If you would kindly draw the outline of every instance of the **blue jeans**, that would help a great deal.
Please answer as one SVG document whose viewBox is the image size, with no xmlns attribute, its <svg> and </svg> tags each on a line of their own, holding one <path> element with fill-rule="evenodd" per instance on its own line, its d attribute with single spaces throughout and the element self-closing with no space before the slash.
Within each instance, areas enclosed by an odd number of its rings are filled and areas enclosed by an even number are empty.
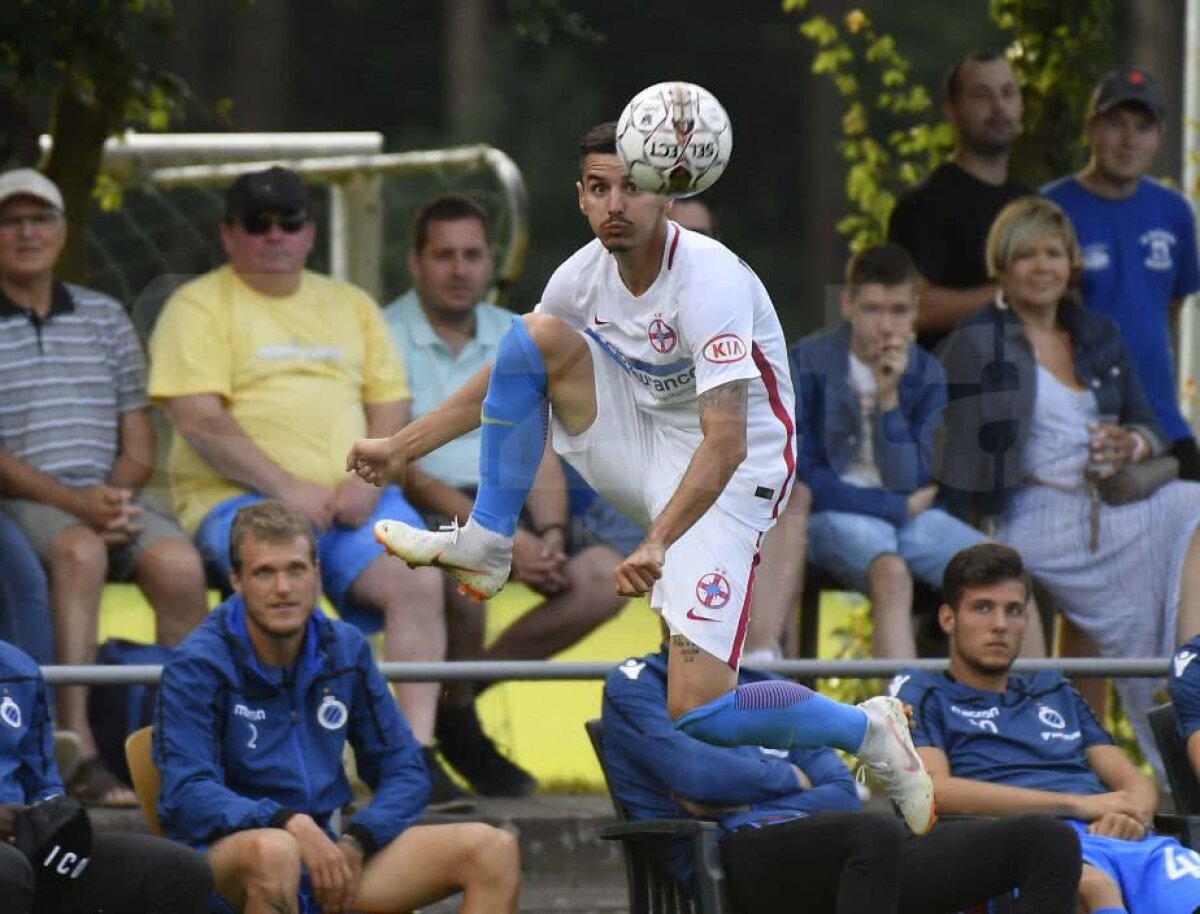
<svg viewBox="0 0 1200 914">
<path fill-rule="evenodd" d="M 898 527 L 878 517 L 842 512 L 817 512 L 809 520 L 809 558 L 812 563 L 832 575 L 840 582 L 860 592 L 867 591 L 866 570 L 878 556 L 889 553 L 899 555 L 906 563 L 914 577 L 935 588 L 940 588 L 946 564 L 957 552 L 986 540 L 977 530 L 938 508 L 930 508 Z"/>
<path fill-rule="evenodd" d="M 4 514 L 0 512 L 0 638 L 15 645 L 30 655 L 40 665 L 54 664 L 53 622 L 50 610 L 46 575 L 32 548 L 17 524 Z"/>
<path fill-rule="evenodd" d="M 318 535 L 317 544 L 324 592 L 341 617 L 370 634 L 383 627 L 379 611 L 349 603 L 348 593 L 354 582 L 375 559 L 385 554 L 384 548 L 375 541 L 373 530 L 375 523 L 382 519 L 392 519 L 423 529 L 426 523 L 395 486 L 388 486 L 383 492 L 370 518 L 361 526 L 353 528 L 336 524 Z M 264 500 L 262 495 L 248 494 L 229 499 L 213 508 L 200 524 L 194 538 L 207 569 L 224 581 L 229 577 L 229 534 L 239 508 Z"/>
</svg>

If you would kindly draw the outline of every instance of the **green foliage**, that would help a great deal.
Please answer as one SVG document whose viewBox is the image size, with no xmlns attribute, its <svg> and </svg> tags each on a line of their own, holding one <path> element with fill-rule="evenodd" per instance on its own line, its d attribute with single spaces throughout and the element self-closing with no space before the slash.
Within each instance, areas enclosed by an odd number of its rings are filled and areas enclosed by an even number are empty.
<svg viewBox="0 0 1200 914">
<path fill-rule="evenodd" d="M 845 104 L 838 147 L 847 166 L 845 188 L 849 212 L 840 219 L 836 227 L 856 251 L 886 238 L 887 221 L 898 193 L 928 172 L 951 150 L 949 127 L 935 118 L 934 105 L 925 88 L 911 82 L 909 61 L 899 52 L 894 37 L 876 29 L 869 16 L 860 9 L 852 9 L 838 23 L 818 13 L 807 16 L 797 29 L 817 47 L 811 71 L 829 77 Z M 805 11 L 809 0 L 784 0 L 784 12 Z"/>
<path fill-rule="evenodd" d="M 1078 169 L 1086 159 L 1081 128 L 1088 98 L 1099 77 L 1114 66 L 1117 48 L 1114 24 L 1116 17 L 1115 0 L 991 0 L 991 12 L 994 22 L 1013 37 L 1006 51 L 1024 95 L 1024 135 L 1014 152 L 1012 168 L 1025 182 L 1035 186 Z"/>
<path fill-rule="evenodd" d="M 561 33 L 569 37 L 595 43 L 602 42 L 605 36 L 590 25 L 581 13 L 563 8 L 562 0 L 509 0 L 509 16 L 515 31 L 518 36 L 533 43 L 544 46 L 549 45 L 556 33 Z"/>
</svg>

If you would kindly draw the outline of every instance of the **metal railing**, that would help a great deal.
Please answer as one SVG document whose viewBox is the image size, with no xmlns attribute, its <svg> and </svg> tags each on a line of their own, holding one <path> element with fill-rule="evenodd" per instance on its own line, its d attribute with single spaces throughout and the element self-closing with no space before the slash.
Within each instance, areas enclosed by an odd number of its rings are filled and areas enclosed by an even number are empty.
<svg viewBox="0 0 1200 914">
<path fill-rule="evenodd" d="M 384 677 L 391 682 L 522 681 L 601 680 L 621 661 L 566 662 L 562 661 L 452 661 L 424 663 L 383 662 L 379 665 Z M 948 661 L 941 659 L 907 660 L 831 660 L 807 659 L 775 661 L 755 668 L 799 678 L 836 678 L 861 679 L 890 677 L 903 670 L 943 671 L 948 667 Z M 1067 675 L 1125 678 L 1162 678 L 1168 673 L 1169 658 L 1134 658 L 1112 659 L 1086 658 L 1017 660 L 1013 672 L 1023 673 L 1054 669 Z M 162 667 L 155 665 L 45 666 L 42 671 L 50 685 L 95 685 L 148 684 L 158 682 Z"/>
</svg>

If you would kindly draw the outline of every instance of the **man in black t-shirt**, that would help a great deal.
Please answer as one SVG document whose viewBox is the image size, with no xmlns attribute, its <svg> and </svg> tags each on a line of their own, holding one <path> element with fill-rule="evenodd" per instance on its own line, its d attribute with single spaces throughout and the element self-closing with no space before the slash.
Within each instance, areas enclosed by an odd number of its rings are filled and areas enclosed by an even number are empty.
<svg viewBox="0 0 1200 914">
<path fill-rule="evenodd" d="M 908 249 L 922 278 L 917 325 L 920 343 L 929 349 L 959 322 L 989 301 L 997 292 L 987 275 L 984 256 L 985 240 L 994 217 L 1008 202 L 1033 191 L 1008 177 L 1008 154 L 1021 129 L 1022 95 L 1007 60 L 995 52 L 971 51 L 950 68 L 944 80 L 945 114 L 955 135 L 955 147 L 949 159 L 899 199 L 890 217 L 888 239 Z"/>
</svg>

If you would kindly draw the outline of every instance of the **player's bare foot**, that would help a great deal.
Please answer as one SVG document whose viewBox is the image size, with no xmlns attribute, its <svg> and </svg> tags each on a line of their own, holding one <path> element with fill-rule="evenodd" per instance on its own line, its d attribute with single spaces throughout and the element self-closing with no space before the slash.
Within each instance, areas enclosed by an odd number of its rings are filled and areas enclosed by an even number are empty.
<svg viewBox="0 0 1200 914">
<path fill-rule="evenodd" d="M 455 522 L 435 531 L 419 529 L 398 521 L 380 520 L 374 527 L 375 538 L 390 554 L 403 560 L 411 566 L 433 566 L 442 568 L 458 581 L 462 592 L 480 601 L 487 600 L 498 592 L 508 580 L 512 561 L 512 539 L 485 529 L 471 521 L 461 527 Z"/>
<path fill-rule="evenodd" d="M 868 729 L 858 755 L 878 779 L 914 834 L 923 835 L 931 829 L 936 819 L 933 783 L 912 743 L 908 718 L 901 700 L 880 695 L 858 704 L 868 717 Z"/>
</svg>

